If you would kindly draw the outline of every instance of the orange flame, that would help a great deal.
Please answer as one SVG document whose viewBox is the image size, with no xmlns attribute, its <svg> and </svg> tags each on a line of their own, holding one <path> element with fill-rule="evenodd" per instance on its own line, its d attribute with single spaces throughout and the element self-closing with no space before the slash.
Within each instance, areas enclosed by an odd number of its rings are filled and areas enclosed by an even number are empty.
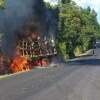
<svg viewBox="0 0 100 100">
<path fill-rule="evenodd" d="M 43 66 L 47 67 L 48 65 L 48 60 L 46 59 L 41 58 L 43 59 L 37 59 L 36 61 L 32 60 L 27 60 L 29 59 L 25 56 L 22 56 L 21 52 L 20 51 L 19 47 L 16 47 L 15 56 L 11 63 L 10 68 L 10 70 L 14 73 L 24 71 L 28 71 L 37 66 L 43 67 L 41 66 Z"/>
<path fill-rule="evenodd" d="M 30 66 L 29 65 L 26 57 L 18 56 L 16 56 L 12 62 L 11 64 L 11 68 L 10 68 L 13 73 L 19 72 L 22 71 L 29 71 L 30 70 Z"/>
<path fill-rule="evenodd" d="M 14 73 L 22 71 L 29 71 L 30 69 L 27 58 L 22 56 L 21 55 L 20 51 L 18 47 L 16 47 L 15 57 L 14 58 L 11 63 L 10 68 L 13 73 Z"/>
</svg>

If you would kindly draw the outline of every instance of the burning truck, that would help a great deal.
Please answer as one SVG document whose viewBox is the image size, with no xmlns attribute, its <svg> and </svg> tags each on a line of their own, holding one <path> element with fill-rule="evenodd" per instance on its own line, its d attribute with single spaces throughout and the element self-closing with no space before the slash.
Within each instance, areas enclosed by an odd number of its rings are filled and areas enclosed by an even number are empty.
<svg viewBox="0 0 100 100">
<path fill-rule="evenodd" d="M 0 61 L 0 70 L 1 74 L 3 73 L 7 73 L 9 72 L 14 73 L 22 71 L 28 71 L 34 68 L 39 67 L 48 67 L 48 66 L 51 62 L 52 57 L 56 55 L 57 53 L 55 46 L 55 39 L 54 41 L 53 37 L 47 38 L 46 36 L 42 37 L 40 32 L 34 31 L 34 27 L 32 26 L 30 27 L 29 25 L 29 28 L 27 28 L 24 34 L 26 34 L 25 36 L 21 36 L 21 35 L 18 36 L 18 40 L 16 41 L 16 45 L 13 57 L 12 58 L 8 60 L 3 57 L 2 53 L 1 52 Z"/>
<path fill-rule="evenodd" d="M 38 66 L 44 67 L 43 66 L 47 67 L 50 62 L 52 57 L 57 54 L 57 52 L 55 46 L 55 35 L 57 28 L 57 20 L 55 16 L 55 11 L 49 10 L 46 8 L 44 3 L 43 0 L 24 0 L 24 3 L 23 0 L 7 0 L 5 9 L 0 12 L 0 32 L 5 34 L 2 39 L 0 55 L 0 74 L 10 73 L 12 72 L 13 73 L 21 71 L 26 71 Z"/>
<path fill-rule="evenodd" d="M 54 39 L 47 39 L 46 36 L 42 38 L 38 32 L 36 32 L 31 28 L 32 29 L 28 30 L 29 36 L 26 37 L 19 40 L 17 43 L 16 49 L 15 56 L 12 62 L 10 67 L 13 72 L 16 72 L 26 70 L 26 71 L 31 69 L 35 67 L 47 67 L 50 62 L 50 60 L 52 57 L 53 56 L 57 54 L 56 48 L 55 47 L 55 43 Z"/>
</svg>

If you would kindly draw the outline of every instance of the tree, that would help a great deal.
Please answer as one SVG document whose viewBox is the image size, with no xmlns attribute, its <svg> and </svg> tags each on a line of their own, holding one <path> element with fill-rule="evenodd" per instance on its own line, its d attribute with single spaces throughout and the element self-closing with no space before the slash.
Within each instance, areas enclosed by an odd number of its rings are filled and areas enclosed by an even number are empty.
<svg viewBox="0 0 100 100">
<path fill-rule="evenodd" d="M 86 9 L 81 8 L 76 5 L 75 3 L 71 2 L 71 0 L 62 0 L 60 4 L 59 5 L 59 12 L 60 10 L 59 17 L 59 33 L 57 38 L 58 40 L 58 52 L 64 56 L 64 57 L 69 56 L 67 57 L 71 58 L 75 57 L 75 52 L 76 48 L 79 48 L 80 50 L 80 52 L 85 52 L 87 50 L 91 49 L 93 46 L 93 42 L 95 39 L 93 38 L 97 38 L 95 36 L 96 33 L 97 35 L 100 31 L 99 27 L 100 27 L 97 21 L 97 15 L 95 11 L 90 9 L 90 7 L 89 7 Z"/>
<path fill-rule="evenodd" d="M 60 19 L 59 26 L 60 30 L 59 31 L 58 37 L 58 41 L 63 43 L 64 42 L 66 46 L 65 46 L 66 48 L 66 54 L 64 54 L 65 55 L 67 54 L 69 57 L 70 58 L 76 57 L 75 56 L 74 51 L 78 44 L 79 46 L 80 42 L 79 44 L 80 33 L 81 27 L 80 10 L 78 7 L 75 7 L 77 6 L 70 3 L 65 4 L 67 5 L 63 4 L 61 5 L 62 7 L 60 8 L 59 21 Z"/>
<path fill-rule="evenodd" d="M 0 7 L 2 10 L 5 6 L 5 0 L 0 0 Z"/>
<path fill-rule="evenodd" d="M 93 46 L 92 47 L 93 43 L 92 44 L 93 40 L 92 42 L 94 36 L 95 39 L 96 38 L 96 34 L 97 34 L 99 30 L 98 29 L 99 25 L 97 21 L 97 17 L 96 19 L 97 15 L 96 13 L 93 9 L 92 11 L 89 7 L 86 9 L 81 9 L 81 20 L 82 24 L 81 31 L 82 37 L 81 38 L 83 42 L 83 45 L 84 51 L 92 48 Z"/>
</svg>

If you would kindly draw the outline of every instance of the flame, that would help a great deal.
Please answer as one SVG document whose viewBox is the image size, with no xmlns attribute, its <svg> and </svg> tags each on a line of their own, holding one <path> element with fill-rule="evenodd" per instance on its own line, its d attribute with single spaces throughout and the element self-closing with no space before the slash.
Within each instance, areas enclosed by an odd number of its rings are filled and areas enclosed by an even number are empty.
<svg viewBox="0 0 100 100">
<path fill-rule="evenodd" d="M 10 69 L 12 73 L 15 73 L 23 71 L 28 71 L 35 67 L 41 66 L 40 67 L 46 66 L 45 67 L 48 65 L 48 61 L 45 59 L 29 60 L 28 59 L 26 56 L 22 56 L 22 54 L 20 52 L 19 48 L 16 48 L 15 56 L 13 60 L 11 62 Z"/>
<path fill-rule="evenodd" d="M 26 57 L 20 56 L 16 56 L 13 61 L 12 60 L 11 67 L 10 68 L 13 73 L 15 73 L 23 71 L 28 71 L 32 69 L 32 66 L 37 66 L 37 67 L 39 66 L 44 67 L 42 66 L 47 67 L 48 65 L 48 61 L 46 60 L 38 60 L 34 62 L 34 61 L 30 63 L 32 64 L 29 64 L 29 62 Z"/>
<path fill-rule="evenodd" d="M 30 69 L 30 65 L 29 67 L 28 61 L 26 57 L 18 56 L 16 56 L 12 62 L 11 64 L 11 68 L 10 68 L 13 73 L 19 72 L 22 71 L 29 71 Z"/>
</svg>

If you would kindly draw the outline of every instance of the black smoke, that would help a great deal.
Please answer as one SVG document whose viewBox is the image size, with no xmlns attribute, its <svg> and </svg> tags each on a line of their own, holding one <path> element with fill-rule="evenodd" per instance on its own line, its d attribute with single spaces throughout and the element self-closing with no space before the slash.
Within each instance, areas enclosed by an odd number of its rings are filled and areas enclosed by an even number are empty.
<svg viewBox="0 0 100 100">
<path fill-rule="evenodd" d="M 3 39 L 2 42 L 2 50 L 5 55 L 9 57 L 12 57 L 14 54 L 15 49 L 17 41 L 22 37 L 27 36 L 27 34 L 25 34 L 25 32 L 29 26 L 32 26 L 34 30 L 35 31 L 39 32 L 43 37 L 45 35 L 49 37 L 52 36 L 56 37 L 55 36 L 57 33 L 57 28 L 58 22 L 57 18 L 58 10 L 56 9 L 50 9 L 46 8 L 45 3 L 44 4 L 43 0 L 6 0 L 6 5 L 4 10 L 0 10 L 0 33 L 4 33 Z"/>
<path fill-rule="evenodd" d="M 44 11 L 45 10 L 43 0 L 23 0 L 25 1 L 21 0 L 6 0 L 6 6 L 4 10 L 0 10 L 0 33 L 4 33 L 5 34 L 3 38 L 2 45 L 2 50 L 5 55 L 10 57 L 13 56 L 14 50 L 16 46 L 16 42 L 18 41 L 18 36 L 20 35 L 24 35 L 24 32 L 23 32 L 25 28 L 22 27 L 26 27 L 29 23 L 33 25 L 37 30 L 43 32 L 45 29 L 45 17 L 46 19 Z"/>
</svg>

